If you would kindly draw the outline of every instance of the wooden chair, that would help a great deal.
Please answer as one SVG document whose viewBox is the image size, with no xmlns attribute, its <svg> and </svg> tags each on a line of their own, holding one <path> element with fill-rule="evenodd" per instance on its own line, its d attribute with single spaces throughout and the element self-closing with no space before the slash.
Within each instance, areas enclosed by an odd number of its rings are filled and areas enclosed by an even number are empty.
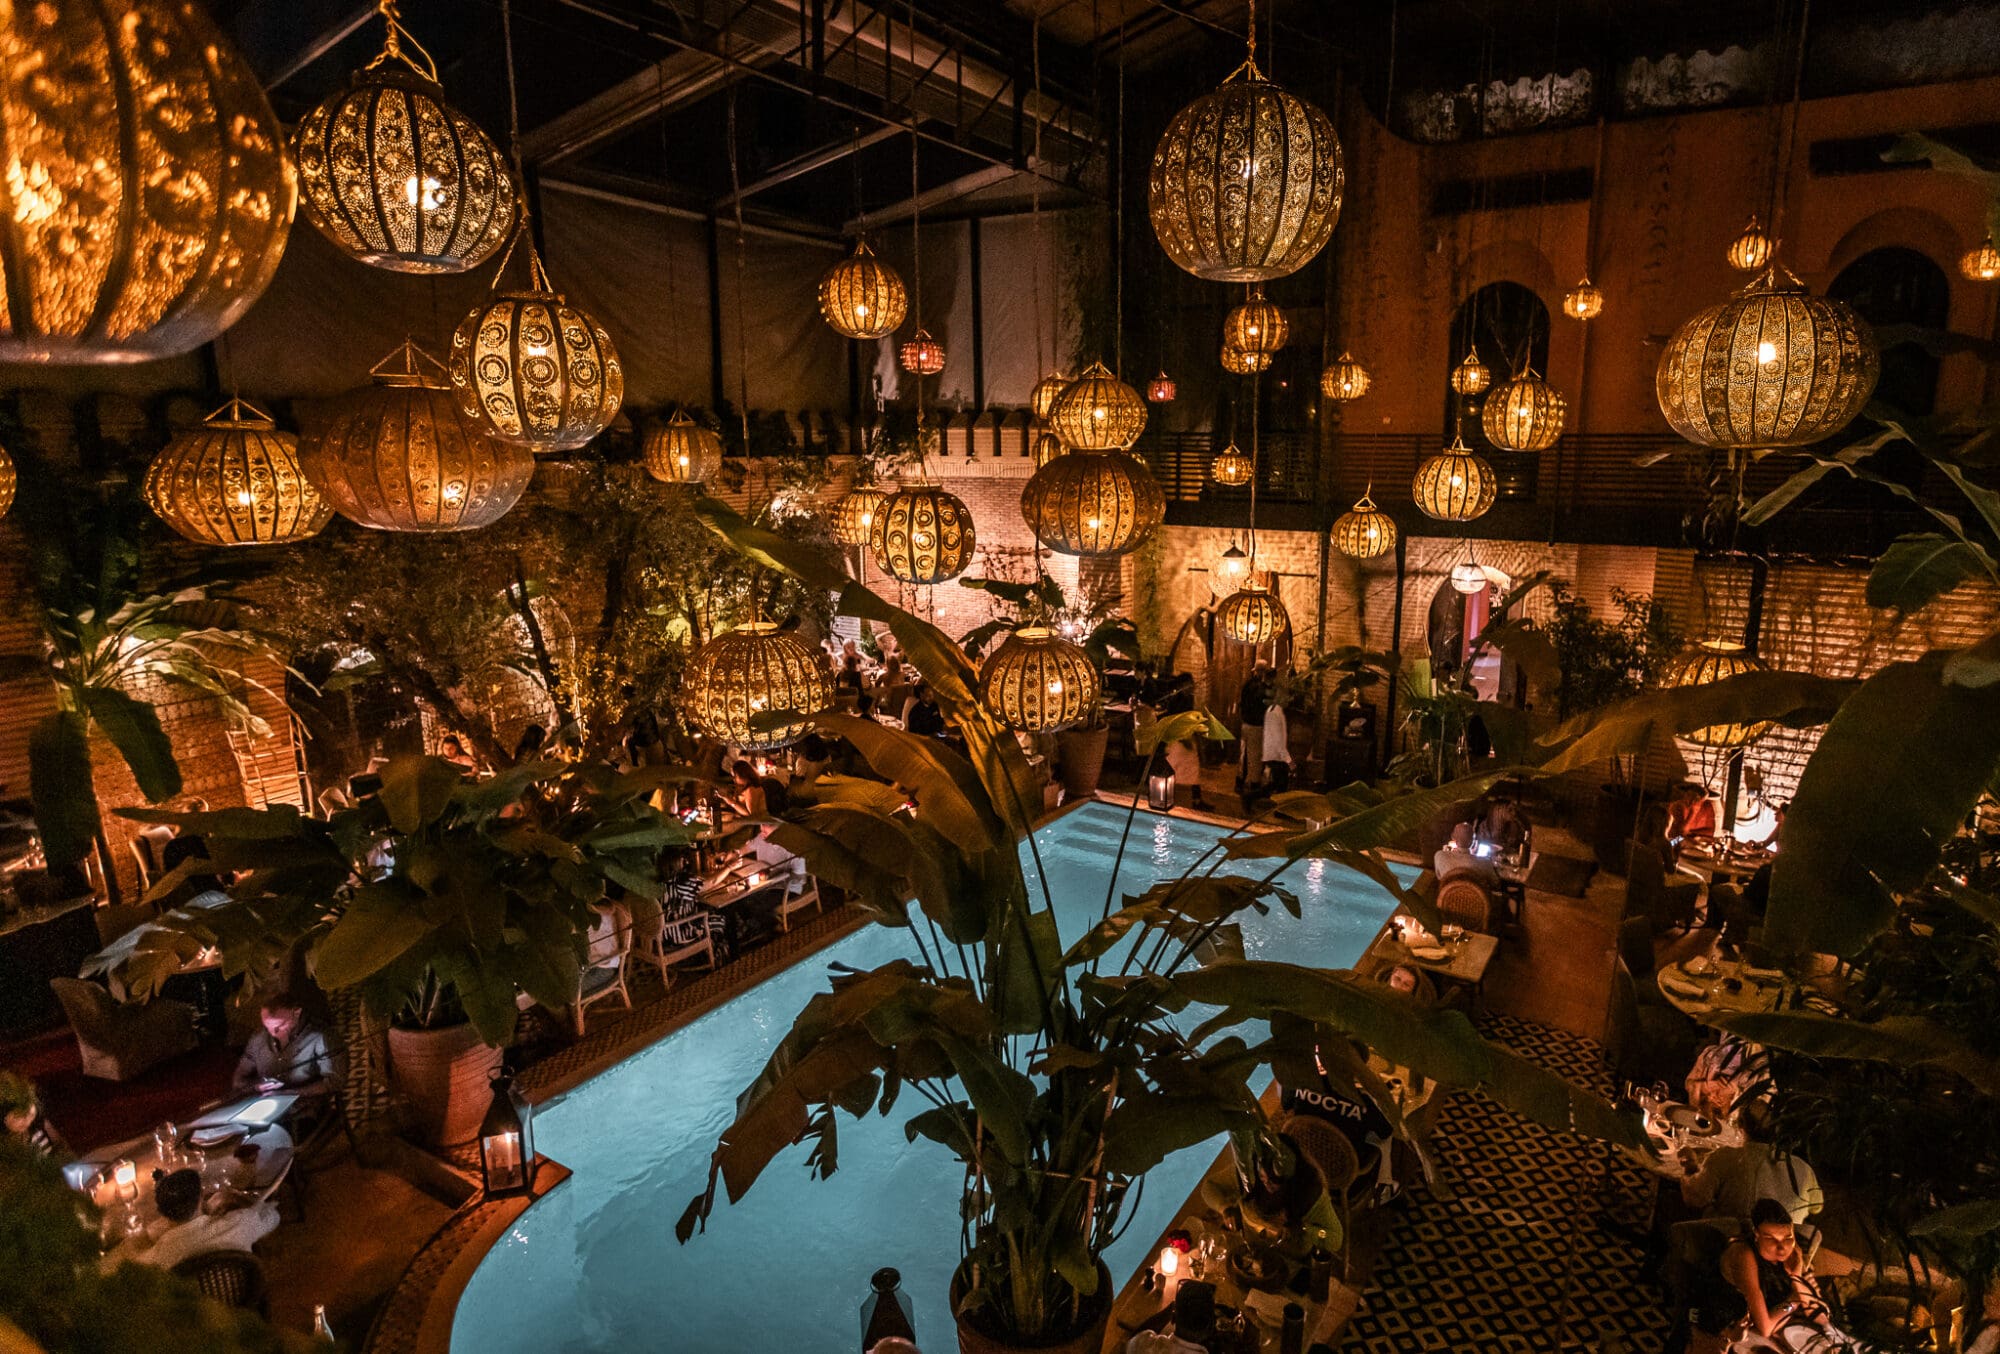
<svg viewBox="0 0 2000 1354">
<path fill-rule="evenodd" d="M 1360 1165 L 1356 1151 L 1347 1137 L 1326 1120 L 1306 1113 L 1287 1116 L 1279 1125 L 1280 1130 L 1295 1143 L 1301 1153 L 1317 1167 L 1325 1178 L 1328 1196 L 1341 1225 L 1342 1237 L 1340 1252 L 1344 1275 L 1352 1234 L 1352 1219 L 1359 1199 L 1366 1196 L 1374 1182 L 1360 1180 Z"/>
<path fill-rule="evenodd" d="M 1647 1006 L 1641 1003 L 1634 977 L 1622 958 L 1614 957 L 1611 990 L 1604 1041 L 1605 1056 L 1615 1080 L 1647 1086 L 1663 1080 L 1676 1087 L 1692 1064 L 1700 1028 L 1670 1005 Z"/>
<path fill-rule="evenodd" d="M 616 996 L 628 1011 L 632 1005 L 629 987 L 629 962 L 633 954 L 635 928 L 630 914 L 621 906 L 598 909 L 604 921 L 592 932 L 571 1010 L 577 1036 L 581 1038 L 586 1032 L 586 1010 L 592 1004 Z"/>
<path fill-rule="evenodd" d="M 632 914 L 633 956 L 653 965 L 659 972 L 664 986 L 673 984 L 672 969 L 698 959 L 702 968 L 711 969 L 718 963 L 706 913 L 700 911 L 668 923 L 659 900 L 634 896 L 628 905 Z"/>
<path fill-rule="evenodd" d="M 203 1295 L 226 1306 L 254 1311 L 261 1315 L 268 1314 L 267 1292 L 261 1263 L 253 1253 L 240 1250 L 215 1250 L 196 1255 L 175 1266 L 172 1273 L 190 1280 Z"/>
<path fill-rule="evenodd" d="M 1475 872 L 1463 871 L 1439 880 L 1435 902 L 1436 909 L 1444 922 L 1458 924 L 1471 931 L 1487 934 L 1498 934 L 1497 908 L 1491 893 Z"/>
<path fill-rule="evenodd" d="M 810 906 L 817 916 L 822 909 L 819 881 L 811 876 L 806 876 L 805 888 L 796 893 L 789 894 L 779 906 L 778 913 L 779 928 L 783 932 L 789 932 L 790 919 L 793 914 Z"/>
</svg>

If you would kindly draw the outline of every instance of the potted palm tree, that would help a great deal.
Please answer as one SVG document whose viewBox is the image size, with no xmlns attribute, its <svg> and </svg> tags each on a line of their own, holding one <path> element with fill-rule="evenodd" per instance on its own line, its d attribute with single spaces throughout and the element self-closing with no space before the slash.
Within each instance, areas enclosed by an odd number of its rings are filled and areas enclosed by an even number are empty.
<svg viewBox="0 0 2000 1354">
<path fill-rule="evenodd" d="M 883 924 L 908 929 L 918 957 L 836 975 L 799 1015 L 719 1138 L 706 1191 L 690 1202 L 676 1230 L 687 1241 L 717 1204 L 718 1187 L 735 1200 L 795 1141 L 811 1141 L 810 1169 L 824 1175 L 837 1167 L 835 1113 L 887 1112 L 907 1087 L 923 1100 L 905 1130 L 954 1154 L 964 1170 L 962 1258 L 951 1289 L 962 1351 L 1098 1349 L 1109 1311 L 1113 1284 L 1102 1258 L 1137 1182 L 1162 1159 L 1225 1132 L 1262 1142 L 1270 1130 L 1255 1090 L 1264 1067 L 1301 1080 L 1348 1035 L 1453 1085 L 1479 1085 L 1528 1116 L 1622 1142 L 1637 1142 L 1638 1127 L 1599 1099 L 1480 1039 L 1462 1013 L 1420 1010 L 1387 989 L 1346 974 L 1244 958 L 1229 923 L 1248 910 L 1300 906 L 1275 880 L 1299 857 L 1315 854 L 1353 865 L 1400 894 L 1401 887 L 1372 844 L 1405 829 L 1463 786 L 1375 801 L 1344 791 L 1323 829 L 1231 839 L 1230 854 L 1272 857 L 1272 869 L 1256 877 L 1189 873 L 1122 900 L 1108 893 L 1092 927 L 1064 936 L 1045 871 L 1031 890 L 1020 862 L 1040 805 L 1014 737 L 977 700 L 973 665 L 943 633 L 710 499 L 698 512 L 751 559 L 838 594 L 842 613 L 888 625 L 963 734 L 967 754 L 851 716 L 819 716 L 822 730 L 848 739 L 891 788 L 859 780 L 843 783 L 774 835 Z M 1339 1231 L 1319 1189 L 1312 1200 L 1289 1199 L 1308 1245 L 1336 1245 Z M 1208 714 L 1193 710 L 1150 725 L 1144 746 L 1221 731 Z M 1393 1117 L 1395 1101 L 1363 1068 L 1359 1074 Z M 1207 1018 L 1190 1033 L 1175 1018 L 1196 1004 Z"/>
<path fill-rule="evenodd" d="M 487 1080 L 515 1031 L 519 993 L 556 1008 L 573 1001 L 595 904 L 612 884 L 656 898 L 664 890 L 656 863 L 661 850 L 689 842 L 687 829 L 646 802 L 668 772 L 621 772 L 605 765 L 534 761 L 477 782 L 443 759 L 415 756 L 394 760 L 381 770 L 381 789 L 324 821 L 305 817 L 289 806 L 190 814 L 137 810 L 126 816 L 176 825 L 205 839 L 210 859 L 183 864 L 157 887 L 170 890 L 189 869 L 237 873 L 229 904 L 195 913 L 168 913 L 161 927 L 145 934 L 124 967 L 128 985 L 151 992 L 203 946 L 218 948 L 228 975 L 302 951 L 311 975 L 327 991 L 354 987 L 373 1016 L 390 1023 L 391 1072 L 425 1138 L 440 1144 L 471 1138 L 490 1096 Z"/>
</svg>

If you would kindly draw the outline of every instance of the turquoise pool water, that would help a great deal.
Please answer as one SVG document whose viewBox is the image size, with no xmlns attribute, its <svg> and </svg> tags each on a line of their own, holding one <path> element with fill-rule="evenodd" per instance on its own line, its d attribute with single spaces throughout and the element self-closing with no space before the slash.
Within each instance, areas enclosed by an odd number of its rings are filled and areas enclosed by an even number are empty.
<svg viewBox="0 0 2000 1354">
<path fill-rule="evenodd" d="M 705 1185 L 708 1157 L 736 1102 L 809 995 L 823 989 L 831 962 L 867 968 L 915 951 L 906 932 L 872 926 L 845 938 L 547 1105 L 536 1113 L 537 1146 L 573 1171 L 573 1178 L 535 1204 L 477 1268 L 459 1306 L 451 1341 L 454 1354 L 579 1354 L 583 1351 L 784 1351 L 788 1354 L 851 1354 L 860 1340 L 857 1313 L 873 1269 L 895 1265 L 916 1308 L 918 1342 L 932 1352 L 956 1349 L 945 1290 L 958 1259 L 956 1210 L 961 1178 L 956 1162 L 934 1143 L 906 1143 L 901 1121 L 922 1102 L 907 1094 L 888 1118 L 839 1119 L 839 1171 L 825 1182 L 807 1177 L 802 1146 L 777 1159 L 740 1204 L 719 1203 L 705 1231 L 680 1246 L 672 1230 L 685 1205 Z M 1280 911 L 1244 919 L 1248 955 L 1338 968 L 1356 960 L 1392 906 L 1377 886 L 1324 861 L 1295 865 L 1283 879 L 1304 904 L 1302 922 Z M 1098 918 L 1125 814 L 1095 803 L 1071 813 L 1036 835 L 1068 944 Z M 1127 1231 L 1106 1259 L 1118 1283 L 1128 1278 L 1221 1147 L 1219 1141 L 1175 1156 L 1150 1175 Z M 1202 824 L 1140 814 L 1118 880 L 1124 894 L 1176 876 L 1221 834 Z M 1035 862 L 1023 846 L 1024 863 L 1035 887 Z"/>
</svg>

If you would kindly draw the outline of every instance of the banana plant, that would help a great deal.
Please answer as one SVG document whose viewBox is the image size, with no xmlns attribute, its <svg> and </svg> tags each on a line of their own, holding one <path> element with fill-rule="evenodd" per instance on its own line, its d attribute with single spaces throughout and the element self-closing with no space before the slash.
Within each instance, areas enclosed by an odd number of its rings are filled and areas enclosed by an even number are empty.
<svg viewBox="0 0 2000 1354">
<path fill-rule="evenodd" d="M 211 697 L 232 725 L 261 737 L 270 731 L 245 701 L 246 693 L 265 689 L 243 673 L 250 660 L 282 661 L 263 635 L 241 623 L 231 588 L 236 576 L 214 566 L 158 587 L 148 585 L 135 499 L 125 496 L 86 509 L 75 519 L 46 505 L 29 533 L 34 610 L 43 640 L 40 654 L 0 656 L 0 680 L 46 680 L 55 686 L 56 706 L 29 733 L 30 793 L 44 852 L 51 865 L 74 865 L 95 847 L 114 903 L 120 896 L 96 793 L 92 735 L 100 733 L 125 762 L 147 802 L 157 803 L 179 793 L 183 784 L 172 744 L 146 691 L 162 684 L 194 687 Z"/>
<path fill-rule="evenodd" d="M 1272 836 L 1270 870 L 1248 878 L 1216 872 L 1242 833 L 1224 839 L 1183 875 L 1105 904 L 1082 935 L 1063 935 L 1046 871 L 1030 889 L 1020 851 L 1034 853 L 1040 796 L 1013 735 L 978 701 L 972 663 L 943 633 L 713 499 L 696 508 L 713 529 L 752 561 L 837 595 L 841 613 L 888 625 L 962 734 L 967 753 L 846 715 L 816 716 L 820 730 L 849 740 L 883 782 L 822 780 L 823 799 L 773 835 L 883 924 L 908 930 L 916 957 L 837 975 L 799 1014 L 719 1137 L 706 1192 L 691 1201 L 676 1230 L 687 1241 L 717 1204 L 718 1189 L 737 1200 L 791 1144 L 808 1141 L 807 1168 L 820 1177 L 838 1168 L 838 1114 L 888 1113 L 908 1091 L 923 1102 L 904 1128 L 951 1151 L 964 1171 L 962 1260 L 953 1294 L 959 1315 L 991 1338 L 1032 1346 L 1083 1330 L 1107 1277 L 1100 1259 L 1140 1178 L 1168 1156 L 1227 1132 L 1240 1141 L 1269 1140 L 1256 1088 L 1266 1067 L 1293 1081 L 1314 1079 L 1318 1058 L 1336 1075 L 1355 1076 L 1395 1121 L 1395 1100 L 1350 1051 L 1350 1038 L 1451 1085 L 1480 1089 L 1545 1124 L 1629 1145 L 1639 1142 L 1639 1125 L 1596 1096 L 1480 1038 L 1462 1012 L 1430 1010 L 1355 974 L 1245 958 L 1229 931 L 1245 912 L 1302 906 L 1277 880 L 1297 860 L 1316 854 L 1390 875 L 1376 848 L 1431 803 L 1419 796 L 1397 811 L 1339 801 L 1336 843 L 1314 829 Z M 1152 726 L 1158 742 L 1202 735 L 1213 721 L 1193 710 Z M 1316 1245 L 1339 1240 L 1323 1194 L 1302 1225 Z"/>
</svg>

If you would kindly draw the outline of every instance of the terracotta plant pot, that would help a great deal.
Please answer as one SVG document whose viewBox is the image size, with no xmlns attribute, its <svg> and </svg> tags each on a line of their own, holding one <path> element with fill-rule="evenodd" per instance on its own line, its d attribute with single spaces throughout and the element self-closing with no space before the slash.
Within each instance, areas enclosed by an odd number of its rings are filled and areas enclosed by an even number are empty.
<svg viewBox="0 0 2000 1354">
<path fill-rule="evenodd" d="M 1052 1343 L 1016 1344 L 990 1336 L 963 1315 L 956 1319 L 960 1354 L 1018 1354 L 1022 1351 L 1033 1351 L 1037 1354 L 1097 1354 L 1101 1349 L 1116 1293 L 1109 1271 L 1100 1259 L 1098 1263 L 1098 1290 L 1087 1304 L 1085 1326 L 1073 1335 Z M 963 1290 L 962 1274 L 955 1274 L 951 1286 L 951 1298 L 955 1310 Z"/>
<path fill-rule="evenodd" d="M 1088 797 L 1095 793 L 1100 782 L 1108 745 L 1109 729 L 1100 727 L 1063 730 L 1058 736 L 1061 765 L 1061 779 L 1068 798 L 1072 800 Z"/>
<path fill-rule="evenodd" d="M 502 1051 L 485 1044 L 469 1022 L 432 1029 L 388 1029 L 388 1045 L 392 1086 L 408 1105 L 412 1126 L 428 1144 L 444 1146 L 465 1142 L 475 1137 L 493 1095 L 490 1082 L 501 1066 Z"/>
</svg>

